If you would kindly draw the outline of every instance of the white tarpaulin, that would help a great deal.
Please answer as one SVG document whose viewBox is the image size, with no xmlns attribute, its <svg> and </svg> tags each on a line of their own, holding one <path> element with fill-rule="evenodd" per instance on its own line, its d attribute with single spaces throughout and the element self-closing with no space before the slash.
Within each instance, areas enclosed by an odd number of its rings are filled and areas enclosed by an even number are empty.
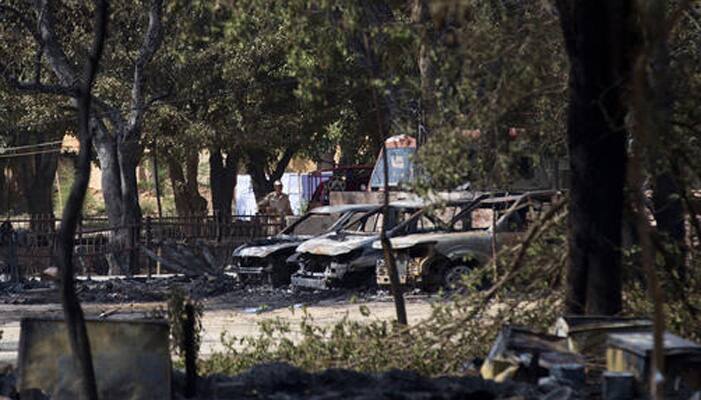
<svg viewBox="0 0 701 400">
<path fill-rule="evenodd" d="M 236 215 L 254 215 L 257 211 L 257 207 L 251 183 L 251 179 L 249 175 L 238 175 L 235 198 L 236 210 Z M 302 176 L 305 174 L 295 173 L 285 173 L 281 180 L 283 187 L 283 192 L 289 195 L 291 207 L 295 215 L 299 215 L 303 202 L 303 194 Z"/>
</svg>

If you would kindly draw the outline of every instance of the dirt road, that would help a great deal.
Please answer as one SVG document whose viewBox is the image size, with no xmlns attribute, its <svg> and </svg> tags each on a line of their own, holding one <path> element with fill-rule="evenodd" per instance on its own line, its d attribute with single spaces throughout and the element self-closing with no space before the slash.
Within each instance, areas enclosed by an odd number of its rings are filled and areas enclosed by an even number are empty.
<svg viewBox="0 0 701 400">
<path fill-rule="evenodd" d="M 390 320 L 395 317 L 394 305 L 390 296 L 382 293 L 363 293 L 359 295 L 348 292 L 293 293 L 289 291 L 274 291 L 270 289 L 231 292 L 225 295 L 203 300 L 204 304 L 202 357 L 223 349 L 220 341 L 222 333 L 239 337 L 258 334 L 258 323 L 266 319 L 280 318 L 291 323 L 293 339 L 302 318 L 302 308 L 306 306 L 308 312 L 319 325 L 331 325 L 345 317 L 355 320 L 379 319 Z M 3 333 L 0 342 L 0 362 L 16 363 L 20 331 L 19 322 L 22 317 L 61 317 L 62 313 L 60 304 L 46 304 L 18 305 L 0 304 L 0 329 Z M 134 302 L 121 304 L 87 303 L 83 305 L 86 316 L 97 317 L 107 312 L 109 319 L 131 319 L 148 317 L 162 312 L 165 308 L 165 302 Z M 431 314 L 431 302 L 439 300 L 425 295 L 408 295 L 407 300 L 407 307 L 410 323 L 415 323 Z M 360 305 L 367 306 L 371 313 L 368 317 L 361 315 Z"/>
</svg>

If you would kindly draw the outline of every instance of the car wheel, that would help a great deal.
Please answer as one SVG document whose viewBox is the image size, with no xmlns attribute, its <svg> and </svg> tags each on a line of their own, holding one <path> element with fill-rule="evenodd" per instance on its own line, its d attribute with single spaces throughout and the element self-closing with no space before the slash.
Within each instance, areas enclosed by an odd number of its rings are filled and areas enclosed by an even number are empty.
<svg viewBox="0 0 701 400">
<path fill-rule="evenodd" d="M 460 287 L 463 280 L 463 276 L 467 274 L 471 271 L 470 267 L 466 265 L 452 265 L 447 268 L 444 273 L 443 278 L 443 286 L 447 289 L 454 290 Z"/>
</svg>

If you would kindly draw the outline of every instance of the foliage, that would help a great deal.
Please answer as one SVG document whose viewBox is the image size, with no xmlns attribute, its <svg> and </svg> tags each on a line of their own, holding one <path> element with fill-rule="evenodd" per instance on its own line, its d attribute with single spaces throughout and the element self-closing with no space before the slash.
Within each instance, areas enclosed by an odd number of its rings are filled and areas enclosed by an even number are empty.
<svg viewBox="0 0 701 400">
<path fill-rule="evenodd" d="M 443 33 L 441 45 L 436 46 L 434 57 L 438 62 L 437 81 L 438 121 L 432 135 L 420 152 L 419 161 L 430 177 L 429 185 L 448 188 L 470 181 L 474 186 L 507 188 L 519 178 L 520 169 L 537 168 L 550 160 L 564 155 L 567 75 L 567 60 L 564 50 L 557 16 L 543 1 L 530 1 L 521 2 L 471 2 L 434 7 L 434 16 Z"/>
</svg>

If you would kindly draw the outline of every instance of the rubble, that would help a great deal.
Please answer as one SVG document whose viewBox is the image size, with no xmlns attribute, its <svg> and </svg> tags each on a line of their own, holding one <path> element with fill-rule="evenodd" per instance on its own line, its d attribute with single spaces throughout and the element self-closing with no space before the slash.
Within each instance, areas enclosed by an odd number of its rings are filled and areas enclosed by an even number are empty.
<svg viewBox="0 0 701 400">
<path fill-rule="evenodd" d="M 510 379 L 514 379 L 534 383 L 557 370 L 561 372 L 559 376 L 555 375 L 555 379 L 567 377 L 568 380 L 573 375 L 568 372 L 578 369 L 572 365 L 584 365 L 584 359 L 581 355 L 569 352 L 563 338 L 532 332 L 525 328 L 512 326 L 505 326 L 500 333 L 480 370 L 482 377 L 500 382 Z"/>
<path fill-rule="evenodd" d="M 411 371 L 395 370 L 377 374 L 371 374 L 339 369 L 331 369 L 316 373 L 309 373 L 285 363 L 272 363 L 257 365 L 248 371 L 236 376 L 226 376 L 216 375 L 203 378 L 199 386 L 202 390 L 198 399 L 284 399 L 288 400 L 305 399 L 383 399 L 500 399 L 515 398 L 522 399 L 538 399 L 545 394 L 536 386 L 513 382 L 499 384 L 473 376 L 428 378 Z M 184 376 L 180 374 L 174 374 L 175 382 L 176 399 L 182 399 Z"/>
<path fill-rule="evenodd" d="M 242 286 L 233 278 L 225 275 L 219 276 L 202 275 L 192 277 L 176 276 L 153 278 L 149 279 L 145 277 L 99 279 L 81 279 L 76 282 L 76 291 L 82 301 L 92 303 L 154 302 L 166 301 L 171 291 L 176 288 L 182 289 L 191 296 L 198 299 L 210 298 L 234 291 L 241 290 Z M 51 281 L 26 280 L 16 283 L 0 283 L 0 303 L 9 304 L 43 304 L 60 303 L 57 283 Z"/>
<path fill-rule="evenodd" d="M 205 301 L 214 308 L 219 304 L 234 308 L 262 310 L 268 310 L 293 306 L 298 308 L 305 305 L 321 302 L 345 301 L 350 298 L 363 299 L 388 298 L 387 294 L 382 292 L 339 289 L 324 291 L 296 291 L 289 288 L 273 288 L 269 286 L 249 285 L 242 284 L 233 277 L 228 275 L 213 276 L 212 275 L 192 276 L 143 277 L 100 279 L 80 279 L 76 282 L 78 295 L 83 303 L 125 304 L 132 303 L 165 302 L 174 289 L 180 289 L 194 299 Z M 58 288 L 56 282 L 33 280 L 27 280 L 17 283 L 0 283 L 0 303 L 18 305 L 41 304 L 55 304 L 60 303 Z"/>
</svg>

